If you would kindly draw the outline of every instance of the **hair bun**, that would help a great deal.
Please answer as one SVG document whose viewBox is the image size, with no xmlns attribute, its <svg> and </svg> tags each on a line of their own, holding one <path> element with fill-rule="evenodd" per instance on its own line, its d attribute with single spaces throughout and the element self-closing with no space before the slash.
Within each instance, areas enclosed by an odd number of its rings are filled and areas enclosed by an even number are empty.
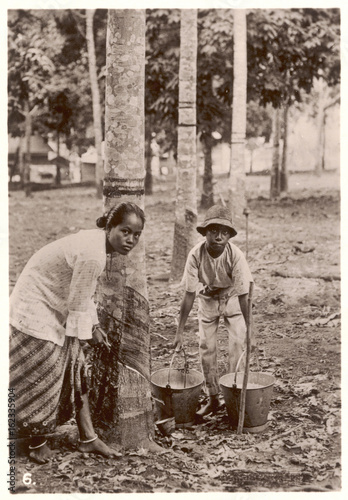
<svg viewBox="0 0 348 500">
<path fill-rule="evenodd" d="M 106 226 L 107 221 L 107 217 L 104 215 L 100 217 L 96 220 L 96 223 L 97 227 L 101 228 L 105 228 Z"/>
</svg>

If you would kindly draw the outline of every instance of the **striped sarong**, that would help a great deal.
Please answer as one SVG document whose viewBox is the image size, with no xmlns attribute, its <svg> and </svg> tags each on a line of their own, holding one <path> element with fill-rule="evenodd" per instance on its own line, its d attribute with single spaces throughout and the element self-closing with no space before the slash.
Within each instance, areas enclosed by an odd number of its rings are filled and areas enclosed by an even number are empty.
<svg viewBox="0 0 348 500">
<path fill-rule="evenodd" d="M 10 339 L 10 388 L 14 391 L 15 405 L 16 433 L 19 437 L 50 434 L 57 427 L 75 416 L 77 411 L 82 407 L 81 395 L 87 393 L 87 374 L 84 354 L 80 342 L 77 338 L 67 337 L 63 346 L 57 345 L 50 341 L 41 340 L 21 332 L 11 326 Z"/>
</svg>

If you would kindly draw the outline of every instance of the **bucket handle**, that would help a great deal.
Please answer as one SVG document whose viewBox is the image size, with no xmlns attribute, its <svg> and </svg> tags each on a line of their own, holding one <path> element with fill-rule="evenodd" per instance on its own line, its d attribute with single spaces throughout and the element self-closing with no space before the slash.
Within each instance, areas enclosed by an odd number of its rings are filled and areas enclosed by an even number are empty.
<svg viewBox="0 0 348 500">
<path fill-rule="evenodd" d="M 246 350 L 244 349 L 241 354 L 239 358 L 235 369 L 234 386 L 235 388 L 236 386 L 236 382 L 238 369 L 241 361 L 246 352 Z M 257 350 L 256 357 L 256 362 L 258 371 L 261 371 L 258 354 L 258 348 L 255 349 Z"/>
<path fill-rule="evenodd" d="M 237 374 L 240 363 L 243 357 L 246 352 L 246 350 L 243 350 L 239 358 L 235 369 L 234 386 L 235 388 L 236 386 Z"/>
<path fill-rule="evenodd" d="M 184 388 L 186 388 L 186 374 L 188 370 L 188 364 L 187 360 L 186 353 L 183 347 L 178 351 L 174 350 L 174 352 L 171 360 L 170 365 L 168 372 L 168 381 L 167 388 L 170 388 L 170 374 L 172 367 L 173 362 L 176 355 L 177 354 L 181 351 L 183 352 L 184 356 L 184 370 L 183 368 L 184 374 Z"/>
</svg>

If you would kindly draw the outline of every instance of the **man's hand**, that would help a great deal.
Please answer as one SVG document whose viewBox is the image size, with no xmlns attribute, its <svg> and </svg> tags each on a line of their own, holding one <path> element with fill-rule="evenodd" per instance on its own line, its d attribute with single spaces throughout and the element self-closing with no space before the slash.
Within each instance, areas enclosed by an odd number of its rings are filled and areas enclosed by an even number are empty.
<svg viewBox="0 0 348 500">
<path fill-rule="evenodd" d="M 173 344 L 173 346 L 176 352 L 178 352 L 182 349 L 183 345 L 183 333 L 178 333 L 177 331 Z"/>
<path fill-rule="evenodd" d="M 175 338 L 173 344 L 173 348 L 174 346 L 176 352 L 180 351 L 183 347 L 183 333 L 187 318 L 192 308 L 195 297 L 195 292 L 188 292 L 186 291 L 183 298 L 180 309 L 179 319 L 174 319 L 177 326 L 177 330 Z"/>
</svg>

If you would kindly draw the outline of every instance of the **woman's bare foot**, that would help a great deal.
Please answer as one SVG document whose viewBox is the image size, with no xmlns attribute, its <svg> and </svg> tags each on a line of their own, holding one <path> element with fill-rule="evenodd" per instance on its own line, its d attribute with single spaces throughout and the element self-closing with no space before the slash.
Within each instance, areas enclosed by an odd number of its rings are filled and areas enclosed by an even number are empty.
<svg viewBox="0 0 348 500">
<path fill-rule="evenodd" d="M 79 441 L 77 448 L 80 452 L 85 453 L 93 453 L 101 455 L 108 458 L 118 457 L 122 456 L 122 454 L 106 445 L 102 440 L 98 438 L 90 443 L 84 443 Z"/>
<path fill-rule="evenodd" d="M 52 456 L 52 450 L 46 445 L 48 444 L 44 444 L 44 445 L 36 449 L 32 450 L 30 450 L 29 455 L 31 459 L 40 464 L 43 464 L 49 462 Z"/>
</svg>

